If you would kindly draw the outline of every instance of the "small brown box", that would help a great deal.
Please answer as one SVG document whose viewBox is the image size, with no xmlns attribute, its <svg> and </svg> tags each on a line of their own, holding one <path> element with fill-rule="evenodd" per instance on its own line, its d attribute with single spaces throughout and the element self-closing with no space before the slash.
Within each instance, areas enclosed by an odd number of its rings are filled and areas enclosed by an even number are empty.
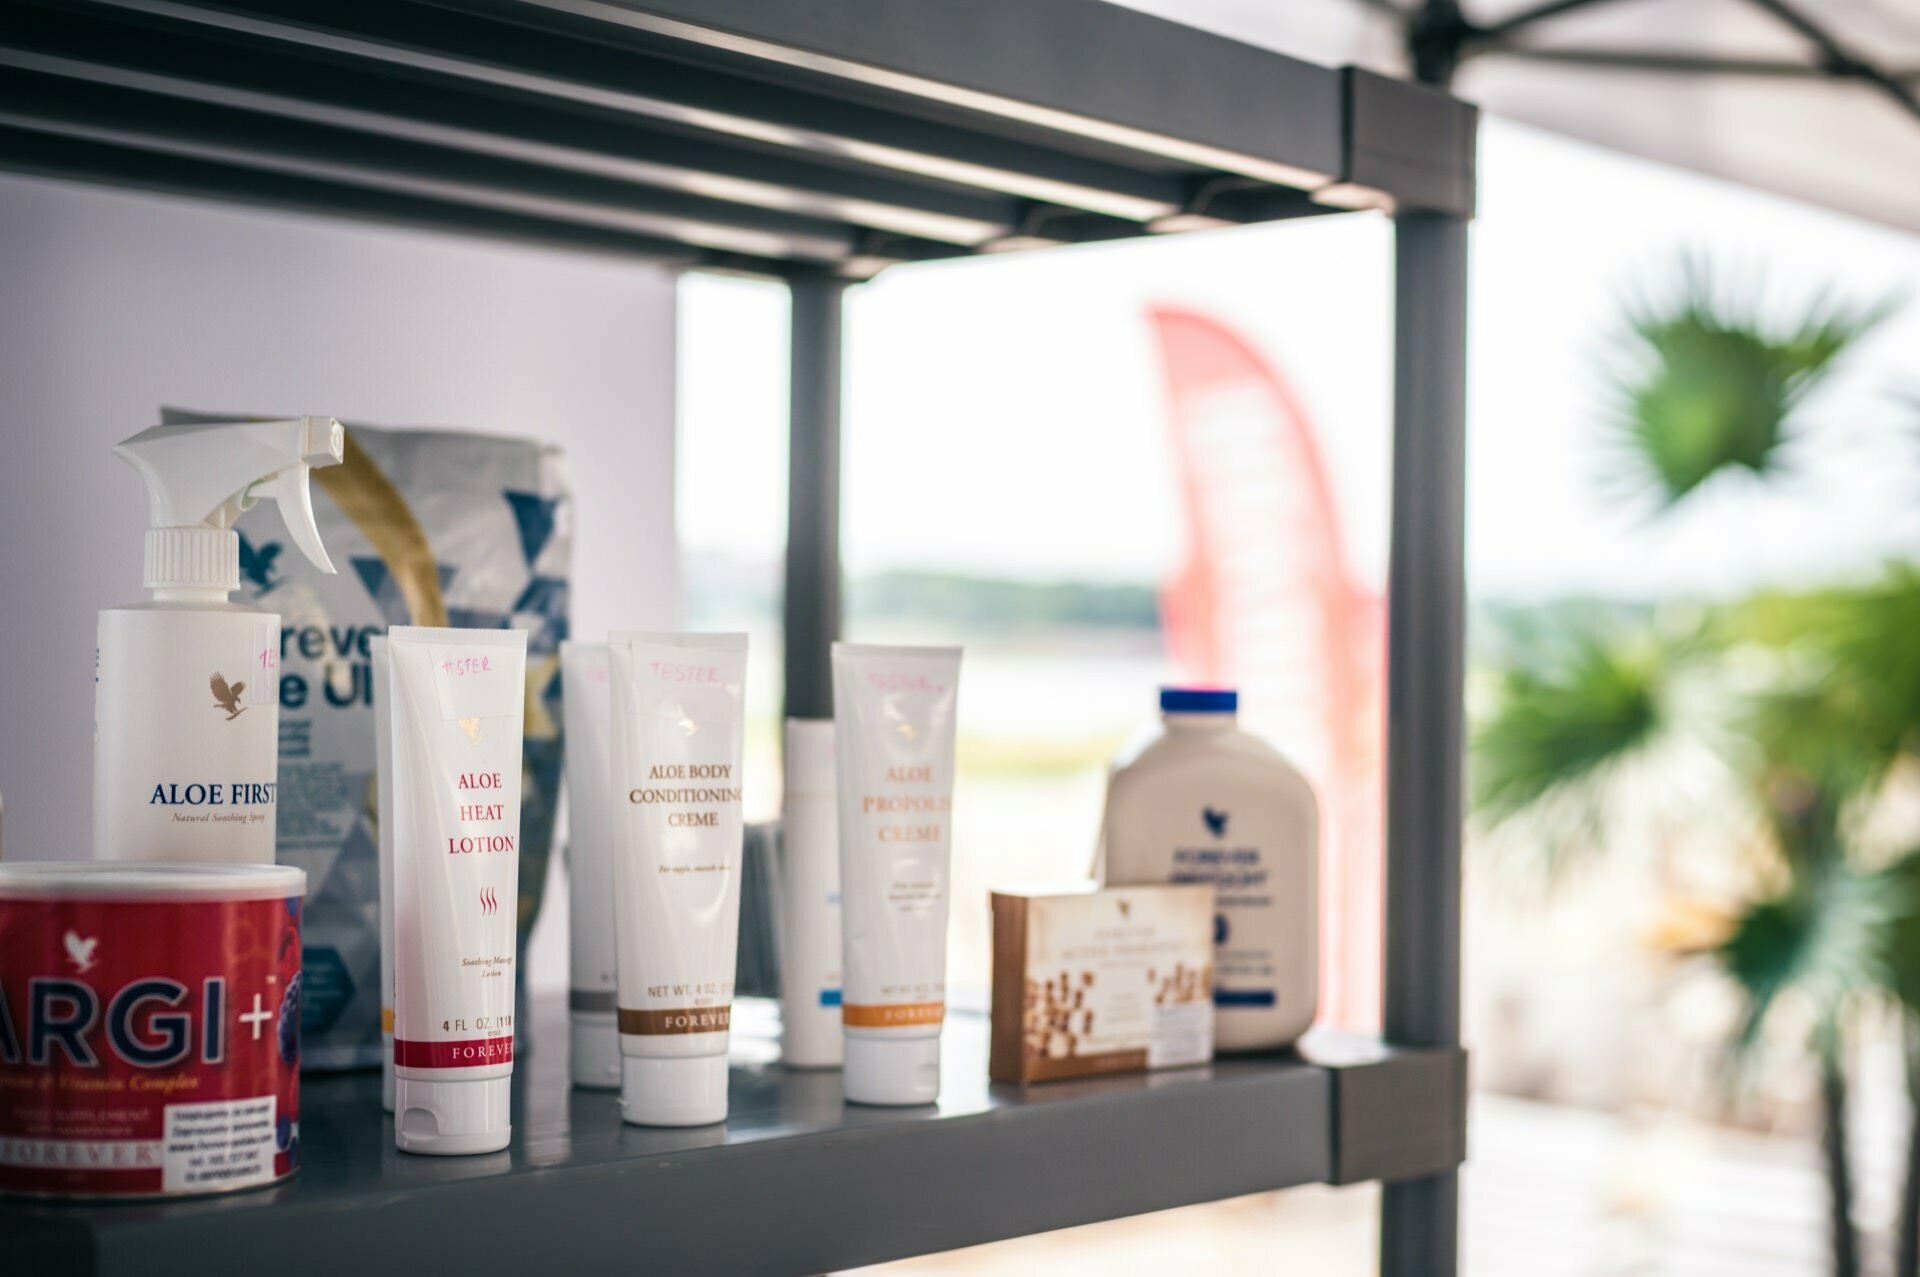
<svg viewBox="0 0 1920 1277">
<path fill-rule="evenodd" d="M 1213 1035 L 1212 978 L 1214 891 L 1207 883 L 1099 889 L 1086 885 L 1040 890 L 1005 890 L 992 893 L 994 955 L 990 1076 L 994 1081 L 1023 1083 L 1201 1063 L 1211 1058 Z"/>
</svg>

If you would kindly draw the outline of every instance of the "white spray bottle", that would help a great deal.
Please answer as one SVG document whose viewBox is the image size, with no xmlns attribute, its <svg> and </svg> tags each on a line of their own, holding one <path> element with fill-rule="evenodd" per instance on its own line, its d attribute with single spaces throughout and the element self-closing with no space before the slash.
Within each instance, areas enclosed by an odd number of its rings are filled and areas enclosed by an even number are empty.
<svg viewBox="0 0 1920 1277">
<path fill-rule="evenodd" d="M 151 502 L 142 581 L 152 601 L 100 612 L 97 638 L 93 823 L 95 860 L 274 863 L 278 758 L 280 618 L 228 599 L 239 584 L 239 539 L 232 522 L 261 499 L 276 500 L 292 541 L 324 572 L 335 571 L 319 539 L 308 482 L 309 468 L 338 464 L 343 457 L 344 429 L 329 417 L 154 427 L 120 443 L 114 451 L 142 474 Z"/>
</svg>

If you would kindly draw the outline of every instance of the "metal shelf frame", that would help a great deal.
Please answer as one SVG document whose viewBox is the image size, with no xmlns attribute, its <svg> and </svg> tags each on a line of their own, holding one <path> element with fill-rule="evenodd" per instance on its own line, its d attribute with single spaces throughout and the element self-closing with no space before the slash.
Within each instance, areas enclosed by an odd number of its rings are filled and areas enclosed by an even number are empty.
<svg viewBox="0 0 1920 1277">
<path fill-rule="evenodd" d="M 825 1272 L 1270 1189 L 1428 1174 L 1458 1164 L 1462 1131 L 1455 1121 L 1465 1059 L 1457 1049 L 1401 1049 L 1340 1035 L 1312 1034 L 1297 1056 L 1216 1061 L 1212 1066 L 1032 1087 L 988 1085 L 986 1017 L 957 1012 L 943 1035 L 945 1082 L 938 1107 L 881 1110 L 843 1104 L 838 1071 L 791 1071 L 776 1063 L 772 1036 L 739 1035 L 726 1124 L 688 1129 L 639 1128 L 620 1122 L 617 1093 L 570 1088 L 564 1001 L 554 997 L 533 1007 L 534 1039 L 515 1071 L 513 1147 L 503 1154 L 431 1159 L 397 1153 L 374 1074 L 315 1075 L 303 1080 L 302 1171 L 287 1186 L 175 1203 L 39 1207 L 0 1203 L 0 1256 L 8 1272 L 139 1277 L 204 1271 L 209 1255 L 271 1255 L 274 1272 L 296 1277 L 358 1271 L 621 1272 L 672 1274 Z M 772 1010 L 746 1007 L 742 1020 L 772 1024 Z"/>
<path fill-rule="evenodd" d="M 1343 1072 L 1312 1063 L 1220 1064 L 1188 1102 L 1235 1103 L 1326 1087 L 1324 1108 L 1294 1107 L 1272 1130 L 1250 1115 L 1245 1138 L 1305 1139 L 1297 1166 L 1218 1183 L 1221 1192 L 1381 1178 L 1383 1272 L 1446 1275 L 1456 1270 L 1456 1167 L 1464 1152 L 1464 1058 L 1459 1051 L 1467 226 L 1474 212 L 1476 111 L 1441 91 L 1350 68 L 1326 68 L 1090 0 L 61 0 L 0 4 L 0 170 L 755 273 L 787 280 L 793 297 L 789 536 L 785 599 L 787 709 L 800 715 L 831 712 L 827 651 L 840 626 L 840 378 L 845 291 L 893 265 L 1374 208 L 1393 218 L 1396 238 L 1394 445 L 1389 612 L 1385 1058 L 1447 1062 L 1436 1070 L 1397 1065 Z M 1008 1235 L 1009 1222 L 941 1223 L 929 1198 L 887 1244 L 840 1254 L 783 1235 L 793 1267 L 836 1266 Z M 1077 1187 L 1073 1212 L 1009 1211 L 1029 1231 L 1184 1203 L 1192 1196 L 1144 1191 L 1116 1145 L 1112 1169 Z M 785 1160 L 727 1163 L 738 1173 L 828 1171 L 853 1148 L 828 1131 L 766 1144 Z M 1102 1091 L 1088 1113 L 1142 1123 L 1133 1158 L 1179 1088 L 1141 1084 Z M 699 1158 L 661 1156 L 643 1176 L 648 1191 L 696 1209 Z M 986 1131 L 1041 1130 L 1075 1106 L 1061 1091 L 1051 1103 L 996 1100 Z M 101 1257 L 110 1237 L 146 1237 L 127 1215 L 94 1211 L 67 1215 Z M 181 1245 L 196 1218 L 253 1215 L 240 1201 L 149 1208 L 140 1219 L 178 1219 Z M 1366 1122 L 1363 1105 L 1396 1113 L 1410 1148 L 1440 1132 L 1441 1157 L 1394 1157 L 1397 1128 Z M 965 1123 L 891 1123 L 892 1137 L 931 1148 Z M 60 1210 L 3 1208 L 0 1225 L 31 1219 L 39 1236 Z M 974 1148 L 985 1173 L 1020 1142 L 988 1138 Z M 277 1218 L 300 1212 L 300 1185 L 274 1194 Z M 781 1252 L 740 1253 L 742 1267 L 778 1271 Z M 355 1084 L 316 1077 L 311 1094 L 334 1097 Z M 611 1162 L 579 1173 L 583 1185 L 619 1171 Z M 716 1213 L 740 1199 L 711 1184 Z"/>
</svg>

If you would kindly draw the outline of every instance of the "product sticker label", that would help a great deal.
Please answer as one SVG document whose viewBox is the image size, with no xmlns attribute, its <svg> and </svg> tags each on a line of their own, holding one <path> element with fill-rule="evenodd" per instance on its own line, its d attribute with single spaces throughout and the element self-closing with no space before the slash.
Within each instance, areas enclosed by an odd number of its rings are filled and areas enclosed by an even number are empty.
<svg viewBox="0 0 1920 1277">
<path fill-rule="evenodd" d="M 271 616 L 264 616 L 251 621 L 248 627 L 248 649 L 241 654 L 244 686 L 241 696 L 245 705 L 252 706 L 277 705 L 279 697 L 279 655 L 280 633 L 278 618 Z"/>
<path fill-rule="evenodd" d="M 265 1183 L 275 1178 L 276 1099 L 270 1095 L 234 1100 L 166 1105 L 163 1147 L 163 1192 L 192 1192 Z"/>
<path fill-rule="evenodd" d="M 1202 1063 L 1211 1058 L 1213 1046 L 1213 1023 L 1210 1007 L 1203 999 L 1195 998 L 1183 1001 L 1163 1000 L 1155 1004 L 1147 1052 L 1147 1066 L 1152 1069 Z"/>
<path fill-rule="evenodd" d="M 522 714 L 524 694 L 523 663 L 509 656 L 510 649 L 504 646 L 429 646 L 440 707 L 445 720 L 459 720 L 514 716 Z"/>
</svg>

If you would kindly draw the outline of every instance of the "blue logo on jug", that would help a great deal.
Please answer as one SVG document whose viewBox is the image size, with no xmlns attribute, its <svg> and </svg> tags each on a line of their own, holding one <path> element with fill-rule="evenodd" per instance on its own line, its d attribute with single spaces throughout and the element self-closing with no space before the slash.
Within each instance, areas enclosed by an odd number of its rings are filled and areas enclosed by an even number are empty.
<svg viewBox="0 0 1920 1277">
<path fill-rule="evenodd" d="M 1203 822 L 1212 835 L 1217 838 L 1225 838 L 1229 816 L 1227 812 L 1217 810 L 1208 806 L 1203 808 L 1202 815 Z"/>
</svg>

